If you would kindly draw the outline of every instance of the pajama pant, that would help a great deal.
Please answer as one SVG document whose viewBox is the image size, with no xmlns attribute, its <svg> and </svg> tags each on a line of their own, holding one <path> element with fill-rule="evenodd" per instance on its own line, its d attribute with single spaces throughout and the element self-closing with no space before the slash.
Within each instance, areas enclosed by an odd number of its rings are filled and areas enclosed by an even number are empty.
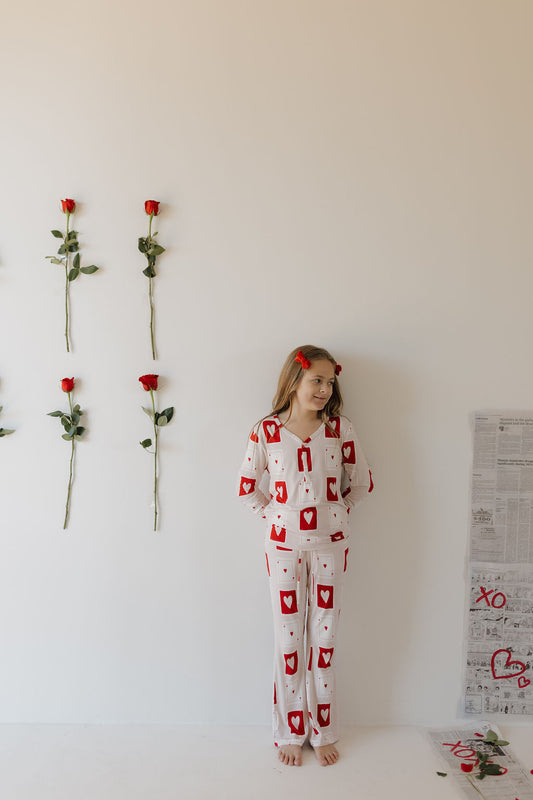
<svg viewBox="0 0 533 800">
<path fill-rule="evenodd" d="M 338 719 L 335 686 L 335 639 L 338 625 L 342 584 L 347 562 L 348 549 L 346 540 L 320 543 L 312 549 L 281 547 L 267 537 L 266 552 L 274 621 L 274 689 L 273 722 L 274 741 L 276 745 L 303 744 L 308 736 L 312 746 L 331 744 L 338 740 Z"/>
</svg>

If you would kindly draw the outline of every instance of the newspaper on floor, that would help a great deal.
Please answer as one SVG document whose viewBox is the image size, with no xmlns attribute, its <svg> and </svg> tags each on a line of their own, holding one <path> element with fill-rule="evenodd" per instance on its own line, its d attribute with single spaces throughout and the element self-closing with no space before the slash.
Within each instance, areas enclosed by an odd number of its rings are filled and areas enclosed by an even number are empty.
<svg viewBox="0 0 533 800">
<path fill-rule="evenodd" d="M 468 572 L 469 598 L 466 626 L 466 665 L 464 675 L 463 707 L 466 713 L 477 714 L 496 713 L 518 715 L 533 715 L 532 667 L 533 663 L 533 413 L 475 413 L 471 503 L 470 556 Z"/>
<path fill-rule="evenodd" d="M 486 800 L 533 800 L 533 784 L 528 773 L 516 758 L 509 747 L 489 744 L 482 741 L 490 728 L 502 738 L 497 726 L 481 721 L 476 727 L 437 729 L 428 730 L 429 738 L 447 765 L 443 770 L 459 784 L 464 797 L 470 800 L 478 800 L 482 797 Z M 505 770 L 505 774 L 496 776 L 488 776 L 481 780 L 475 777 L 476 766 L 471 773 L 463 772 L 460 764 L 477 764 L 476 752 L 490 753 L 491 759 Z"/>
</svg>

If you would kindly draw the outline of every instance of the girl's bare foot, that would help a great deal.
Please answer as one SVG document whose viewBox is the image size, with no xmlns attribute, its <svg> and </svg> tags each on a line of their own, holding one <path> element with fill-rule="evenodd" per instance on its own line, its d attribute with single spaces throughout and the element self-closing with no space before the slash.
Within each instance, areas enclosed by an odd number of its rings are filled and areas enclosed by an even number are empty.
<svg viewBox="0 0 533 800">
<path fill-rule="evenodd" d="M 315 754 L 318 760 L 320 765 L 325 766 L 335 764 L 339 757 L 338 749 L 333 744 L 327 745 L 314 747 Z"/>
<path fill-rule="evenodd" d="M 299 745 L 280 745 L 278 749 L 278 757 L 283 764 L 291 766 L 300 766 L 302 763 L 302 747 Z"/>
</svg>

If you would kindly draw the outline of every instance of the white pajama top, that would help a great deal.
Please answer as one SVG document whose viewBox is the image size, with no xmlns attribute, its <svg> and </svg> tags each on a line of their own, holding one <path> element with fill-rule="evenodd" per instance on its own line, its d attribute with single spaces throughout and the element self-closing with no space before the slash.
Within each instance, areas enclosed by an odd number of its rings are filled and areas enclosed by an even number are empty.
<svg viewBox="0 0 533 800">
<path fill-rule="evenodd" d="M 329 417 L 331 430 L 324 422 L 305 442 L 283 426 L 276 414 L 261 421 L 252 432 L 240 473 L 238 491 L 240 500 L 255 513 L 265 518 L 271 526 L 271 540 L 310 550 L 325 541 L 339 541 L 348 537 L 348 515 L 373 489 L 371 472 L 350 420 L 344 416 Z M 266 471 L 269 479 L 269 498 L 259 488 Z"/>
</svg>

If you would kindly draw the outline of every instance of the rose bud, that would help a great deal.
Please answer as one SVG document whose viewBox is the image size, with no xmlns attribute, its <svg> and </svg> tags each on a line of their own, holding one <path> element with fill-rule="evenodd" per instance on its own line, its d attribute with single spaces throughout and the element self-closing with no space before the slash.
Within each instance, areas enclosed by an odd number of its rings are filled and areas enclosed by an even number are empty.
<svg viewBox="0 0 533 800">
<path fill-rule="evenodd" d="M 149 215 L 153 215 L 157 216 L 159 212 L 159 201 L 151 200 L 147 200 L 145 203 L 145 212 Z"/>
<path fill-rule="evenodd" d="M 75 383 L 74 378 L 65 378 L 61 380 L 61 386 L 62 390 L 66 393 L 68 393 L 72 392 Z"/>
<path fill-rule="evenodd" d="M 68 198 L 64 200 L 61 200 L 62 208 L 63 212 L 69 214 L 74 212 L 75 208 L 75 201 L 72 199 L 68 199 Z"/>
<path fill-rule="evenodd" d="M 158 386 L 158 375 L 152 374 L 148 374 L 140 377 L 139 380 L 142 384 L 144 391 L 157 390 Z"/>
<path fill-rule="evenodd" d="M 464 761 L 461 765 L 461 770 L 464 772 L 468 773 L 472 771 L 474 767 L 474 763 L 464 763 Z"/>
</svg>

